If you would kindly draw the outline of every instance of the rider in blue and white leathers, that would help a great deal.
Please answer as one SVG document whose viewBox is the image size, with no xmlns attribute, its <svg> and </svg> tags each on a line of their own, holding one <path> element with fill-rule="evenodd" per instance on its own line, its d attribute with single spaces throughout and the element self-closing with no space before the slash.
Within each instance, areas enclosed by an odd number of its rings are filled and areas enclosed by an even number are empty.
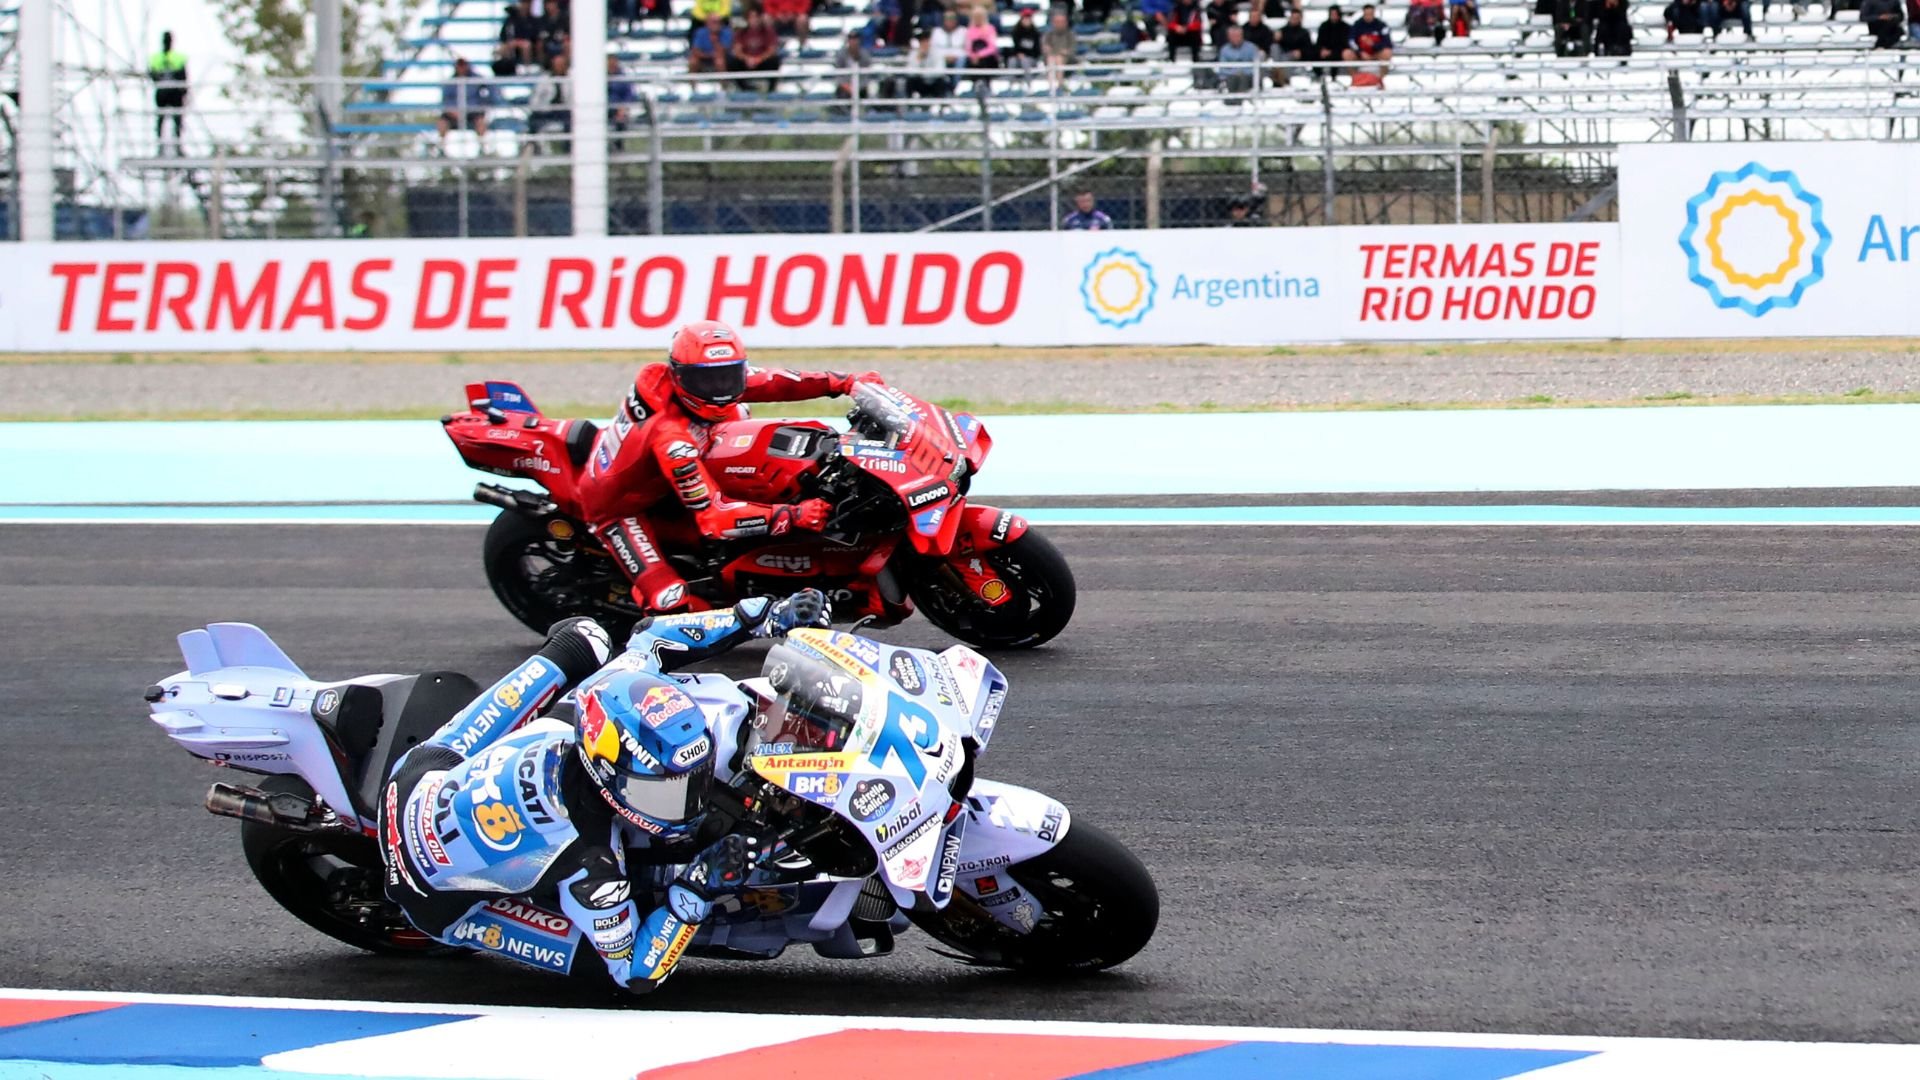
<svg viewBox="0 0 1920 1080">
<path fill-rule="evenodd" d="M 615 982 L 636 992 L 650 989 L 669 975 L 715 901 L 739 891 L 752 867 L 752 854 L 741 836 L 722 836 L 694 854 L 667 889 L 667 904 L 644 914 L 632 900 L 626 851 L 689 838 L 699 826 L 714 767 L 713 748 L 701 710 L 665 672 L 730 649 L 748 638 L 775 636 L 802 625 L 825 625 L 825 598 L 810 589 L 782 601 L 750 597 L 729 610 L 656 617 L 640 623 L 622 656 L 612 657 L 608 633 L 589 618 L 556 623 L 543 647 L 398 761 L 383 794 L 379 820 L 388 895 L 420 930 L 443 943 L 496 952 L 551 970 L 567 971 L 576 963 L 577 931 L 593 945 Z M 575 685 L 576 724 L 540 715 Z"/>
</svg>

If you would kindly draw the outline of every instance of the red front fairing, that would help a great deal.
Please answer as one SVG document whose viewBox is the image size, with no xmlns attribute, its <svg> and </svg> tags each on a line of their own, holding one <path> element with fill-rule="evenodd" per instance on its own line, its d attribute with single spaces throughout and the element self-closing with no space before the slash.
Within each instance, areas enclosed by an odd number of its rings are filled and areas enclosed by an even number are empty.
<svg viewBox="0 0 1920 1080">
<path fill-rule="evenodd" d="M 569 436 L 577 441 L 591 436 L 591 428 L 581 430 L 579 421 L 543 417 L 516 384 L 499 382 L 468 384 L 469 412 L 443 418 L 443 427 L 460 455 L 471 467 L 498 475 L 531 479 L 546 488 L 556 504 L 571 512 L 577 512 L 577 470 L 569 454 Z"/>
</svg>

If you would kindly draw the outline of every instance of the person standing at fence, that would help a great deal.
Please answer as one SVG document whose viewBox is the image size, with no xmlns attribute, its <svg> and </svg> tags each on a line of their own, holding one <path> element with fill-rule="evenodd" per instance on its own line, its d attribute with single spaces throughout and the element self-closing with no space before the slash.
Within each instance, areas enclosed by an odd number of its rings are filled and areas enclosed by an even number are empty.
<svg viewBox="0 0 1920 1080">
<path fill-rule="evenodd" d="M 1102 231 L 1114 228 L 1114 224 L 1108 215 L 1096 207 L 1095 197 L 1092 191 L 1083 189 L 1074 195 L 1075 209 L 1061 224 L 1061 228 L 1069 230 Z"/>
<path fill-rule="evenodd" d="M 163 31 L 159 50 L 150 59 L 148 75 L 154 84 L 155 134 L 160 153 L 165 153 L 170 145 L 163 131 L 170 121 L 172 128 L 171 150 L 178 157 L 181 153 L 183 116 L 188 96 L 187 57 L 173 48 L 173 34 Z"/>
</svg>

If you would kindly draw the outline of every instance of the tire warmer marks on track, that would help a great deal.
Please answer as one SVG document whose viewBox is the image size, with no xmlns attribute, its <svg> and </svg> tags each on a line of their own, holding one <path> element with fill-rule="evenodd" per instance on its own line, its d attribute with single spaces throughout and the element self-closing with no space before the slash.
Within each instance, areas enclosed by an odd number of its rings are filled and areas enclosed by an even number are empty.
<svg viewBox="0 0 1920 1080">
<path fill-rule="evenodd" d="M 1920 1066 L 1920 1047 L 1194 1027 L 1049 1022 L 918 1020 L 812 1016 L 559 1010 L 148 995 L 98 995 L 0 989 L 0 1075 L 75 1080 L 172 1077 L 181 1069 L 218 1069 L 231 1080 L 295 1077 L 658 1078 L 758 1075 L 1035 1080 L 1126 1077 L 1141 1080 L 1235 1080 L 1287 1076 L 1343 1080 L 1402 1077 L 1430 1080 L 1499 1080 L 1524 1074 L 1554 1080 L 1707 1075 L 1785 1075 L 1912 1076 Z"/>
</svg>

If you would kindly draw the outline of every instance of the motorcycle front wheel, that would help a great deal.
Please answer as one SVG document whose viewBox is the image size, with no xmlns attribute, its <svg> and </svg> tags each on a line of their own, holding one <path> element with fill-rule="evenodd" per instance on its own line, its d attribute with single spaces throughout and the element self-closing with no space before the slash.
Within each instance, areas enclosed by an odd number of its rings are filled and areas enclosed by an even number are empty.
<svg viewBox="0 0 1920 1080">
<path fill-rule="evenodd" d="M 1070 622 L 1076 603 L 1076 582 L 1062 553 L 1038 531 L 1031 529 L 1014 542 L 979 556 L 1009 588 L 1009 597 L 997 606 L 989 605 L 966 588 L 956 572 L 944 563 L 924 563 L 909 590 L 913 600 L 935 626 L 979 648 L 1033 648 L 1057 636 Z"/>
<path fill-rule="evenodd" d="M 1064 840 L 1044 854 L 1002 870 L 1020 884 L 1041 909 L 1031 932 L 1021 934 L 1000 924 L 960 894 L 945 910 L 908 912 L 915 925 L 950 948 L 979 964 L 1046 974 L 1088 973 L 1116 966 L 1138 953 L 1148 943 L 1157 925 L 1160 900 L 1150 874 L 1129 849 L 1105 832 L 1075 817 Z"/>
</svg>

